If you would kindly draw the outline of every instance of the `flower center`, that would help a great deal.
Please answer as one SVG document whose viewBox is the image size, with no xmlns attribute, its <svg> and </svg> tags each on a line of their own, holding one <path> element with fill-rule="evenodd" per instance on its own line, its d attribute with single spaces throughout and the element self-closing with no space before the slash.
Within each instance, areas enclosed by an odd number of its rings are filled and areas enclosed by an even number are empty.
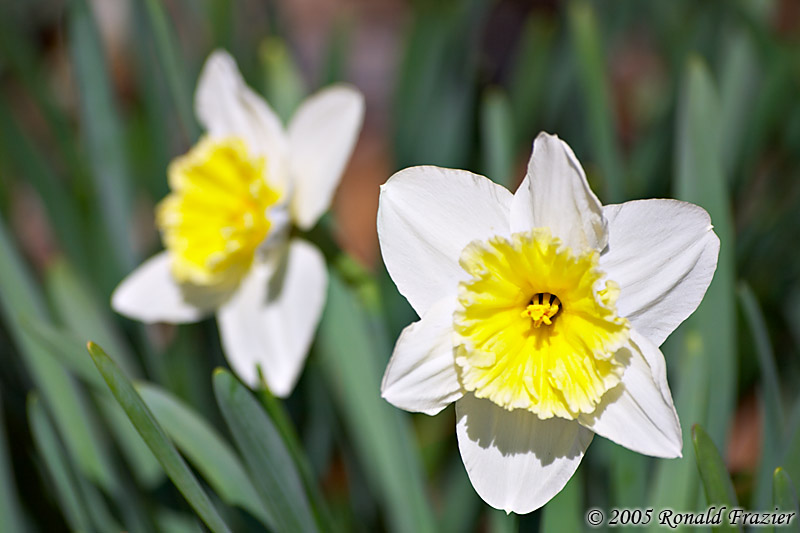
<svg viewBox="0 0 800 533">
<path fill-rule="evenodd" d="M 474 241 L 461 252 L 460 264 L 471 277 L 459 284 L 459 303 L 454 315 L 454 328 L 456 332 L 456 360 L 462 385 L 477 397 L 488 399 L 507 409 L 527 409 L 544 419 L 556 416 L 569 419 L 594 411 L 605 392 L 619 383 L 625 365 L 616 354 L 630 337 L 628 320 L 617 316 L 615 305 L 619 290 L 615 283 L 605 280 L 605 275 L 599 268 L 599 254 L 593 250 L 578 254 L 565 246 L 546 228 L 537 228 L 528 232 L 513 234 L 510 239 L 495 237 L 485 242 Z"/>
<path fill-rule="evenodd" d="M 258 247 L 266 238 L 271 226 L 267 211 L 278 202 L 280 194 L 266 182 L 266 163 L 264 158 L 250 156 L 244 141 L 237 138 L 212 139 L 207 137 L 202 139 L 186 154 L 173 160 L 168 170 L 171 193 L 157 206 L 156 221 L 172 260 L 172 272 L 178 282 L 218 289 L 229 289 L 235 287 L 249 270 Z"/>
<path fill-rule="evenodd" d="M 543 323 L 548 326 L 552 324 L 552 319 L 560 310 L 561 306 L 561 302 L 555 295 L 548 293 L 538 293 L 532 297 L 529 304 L 521 314 L 523 317 L 527 317 L 531 319 L 535 327 L 540 327 Z"/>
</svg>

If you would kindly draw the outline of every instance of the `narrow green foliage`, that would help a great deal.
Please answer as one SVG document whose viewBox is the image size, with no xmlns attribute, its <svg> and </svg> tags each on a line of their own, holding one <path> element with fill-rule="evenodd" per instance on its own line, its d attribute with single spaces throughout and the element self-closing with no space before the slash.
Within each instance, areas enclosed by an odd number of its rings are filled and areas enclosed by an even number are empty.
<svg viewBox="0 0 800 533">
<path fill-rule="evenodd" d="M 24 320 L 49 321 L 48 313 L 42 296 L 13 245 L 0 218 L 0 308 L 12 339 L 21 356 L 25 368 L 53 416 L 53 420 L 69 452 L 70 457 L 90 479 L 111 492 L 114 482 L 107 455 L 96 436 L 87 412 L 84 398 L 70 377 L 48 351 L 37 343 L 22 325 Z"/>
<path fill-rule="evenodd" d="M 606 71 L 605 57 L 596 19 L 592 4 L 585 0 L 574 0 L 569 4 L 568 17 L 573 49 L 577 59 L 579 79 L 581 83 L 588 122 L 588 132 L 595 155 L 603 175 L 605 186 L 605 194 L 600 195 L 606 203 L 618 202 L 625 198 L 625 171 L 617 140 L 616 129 L 612 112 L 612 103 Z"/>
<path fill-rule="evenodd" d="M 200 133 L 192 111 L 191 96 L 191 90 L 183 67 L 184 63 L 180 55 L 174 35 L 163 4 L 160 0 L 145 0 L 145 6 L 153 34 L 157 57 L 168 86 L 170 94 L 177 109 L 179 119 L 185 136 L 192 143 Z"/>
<path fill-rule="evenodd" d="M 419 457 L 414 448 L 413 437 L 407 416 L 380 399 L 380 384 L 384 361 L 390 352 L 390 347 L 375 332 L 376 326 L 365 312 L 352 290 L 348 288 L 335 273 L 330 277 L 328 303 L 320 326 L 318 348 L 320 362 L 345 422 L 348 434 L 355 446 L 371 487 L 387 511 L 394 530 L 408 533 L 431 531 L 435 528 L 423 481 Z M 384 354 L 383 359 L 375 355 Z"/>
<path fill-rule="evenodd" d="M 24 530 L 23 515 L 18 496 L 13 474 L 12 463 L 10 459 L 4 420 L 3 413 L 2 397 L 0 394 L 0 531 L 11 533 L 22 533 Z"/>
<path fill-rule="evenodd" d="M 311 532 L 318 530 L 299 475 L 278 430 L 249 391 L 230 373 L 220 369 L 215 372 L 213 380 L 216 399 L 247 467 L 252 482 L 273 522 L 271 528 L 277 531 L 286 532 L 302 531 Z"/>
<path fill-rule="evenodd" d="M 565 531 L 577 533 L 583 530 L 585 526 L 586 507 L 583 502 L 582 489 L 584 482 L 583 469 L 579 468 L 566 485 L 554 498 L 547 503 L 543 509 L 543 518 L 539 533 L 558 533 Z"/>
<path fill-rule="evenodd" d="M 713 370 L 713 393 L 709 396 L 706 426 L 712 439 L 719 445 L 725 442 L 733 413 L 736 389 L 735 294 L 734 279 L 734 231 L 727 200 L 726 182 L 723 173 L 720 145 L 719 101 L 707 68 L 699 58 L 692 58 L 687 66 L 679 107 L 678 125 L 676 133 L 676 165 L 675 190 L 677 198 L 703 206 L 709 213 L 721 243 L 717 270 L 703 301 L 694 314 L 686 321 L 686 326 L 702 335 L 704 348 L 708 354 L 710 366 Z"/>
<path fill-rule="evenodd" d="M 115 356 L 118 363 L 126 372 L 135 376 L 140 373 L 135 367 L 130 349 L 111 318 L 108 302 L 100 303 L 90 286 L 82 280 L 72 266 L 62 259 L 51 261 L 45 273 L 45 288 L 59 320 L 66 325 L 73 335 L 83 340 L 92 339 L 102 346 L 106 346 Z M 86 360 L 84 348 L 82 358 Z"/>
<path fill-rule="evenodd" d="M 701 335 L 693 331 L 687 331 L 682 339 L 670 339 L 663 347 L 667 361 L 672 356 L 677 357 L 682 379 L 677 385 L 672 385 L 675 392 L 675 407 L 680 416 L 683 439 L 683 458 L 661 460 L 657 462 L 650 488 L 649 508 L 658 509 L 693 510 L 698 497 L 698 488 L 697 470 L 693 460 L 687 453 L 692 447 L 690 433 L 691 425 L 704 421 L 709 393 L 708 384 L 710 369 L 708 365 L 708 354 Z M 656 523 L 650 522 L 648 530 L 659 530 Z"/>
<path fill-rule="evenodd" d="M 761 383 L 760 392 L 764 407 L 762 452 L 756 482 L 756 490 L 755 501 L 758 508 L 764 507 L 768 501 L 772 475 L 782 456 L 785 439 L 785 421 L 781 399 L 781 389 L 774 355 L 764 317 L 757 300 L 749 286 L 743 282 L 739 286 L 738 294 L 746 322 L 753 337 L 760 370 Z"/>
<path fill-rule="evenodd" d="M 76 478 L 75 472 L 71 470 L 69 462 L 61 446 L 56 431 L 37 396 L 33 394 L 28 397 L 28 416 L 33 438 L 39 454 L 43 458 L 54 487 L 61 509 L 68 524 L 73 531 L 91 531 L 90 521 Z"/>
<path fill-rule="evenodd" d="M 285 42 L 277 37 L 268 37 L 261 44 L 259 48 L 259 58 L 263 69 L 264 85 L 264 93 L 267 101 L 283 122 L 287 124 L 298 105 L 303 99 L 307 92 L 299 71 Z"/>
<path fill-rule="evenodd" d="M 488 518 L 488 531 L 491 533 L 516 533 L 518 530 L 518 515 L 511 513 L 506 513 L 500 510 L 488 508 L 487 510 Z"/>
<path fill-rule="evenodd" d="M 234 452 L 213 427 L 188 406 L 161 388 L 150 384 L 143 383 L 136 386 L 138 392 L 159 423 L 166 431 L 175 444 L 202 475 L 209 484 L 225 503 L 241 507 L 257 518 L 267 527 L 271 527 L 275 522 L 267 513 L 261 503 L 253 486 Z"/>
<path fill-rule="evenodd" d="M 484 171 L 486 176 L 509 189 L 513 190 L 514 183 L 514 125 L 512 111 L 507 97 L 501 89 L 495 88 L 487 91 L 482 100 L 481 115 L 481 136 L 482 152 L 484 156 Z"/>
<path fill-rule="evenodd" d="M 70 0 L 68 27 L 70 50 L 80 98 L 81 123 L 90 161 L 95 190 L 94 200 L 99 207 L 107 234 L 109 247 L 116 262 L 115 268 L 105 269 L 114 276 L 130 270 L 137 264 L 129 233 L 132 221 L 131 208 L 130 177 L 122 124 L 115 103 L 97 28 L 86 0 Z"/>
<path fill-rule="evenodd" d="M 99 346 L 91 342 L 88 345 L 89 353 L 112 393 L 152 452 L 159 461 L 171 480 L 208 527 L 215 533 L 229 532 L 228 528 L 219 515 L 201 486 L 190 470 L 142 399 L 136 392 L 132 384 L 119 368 Z"/>
<path fill-rule="evenodd" d="M 20 323 L 31 339 L 47 354 L 53 357 L 72 373 L 84 382 L 99 390 L 106 390 L 105 382 L 90 359 L 86 357 L 85 341 L 72 333 L 35 319 L 26 316 L 21 319 Z"/>
<path fill-rule="evenodd" d="M 701 425 L 695 424 L 692 428 L 692 438 L 694 445 L 695 455 L 697 466 L 703 485 L 706 497 L 706 501 L 709 506 L 725 507 L 730 510 L 738 506 L 737 500 L 733 485 L 723 460 L 717 448 Z M 722 513 L 725 517 L 722 524 L 711 528 L 715 531 L 741 531 L 741 526 L 737 527 L 728 522 L 726 513 Z"/>
<path fill-rule="evenodd" d="M 800 512 L 798 494 L 792 480 L 783 468 L 778 467 L 774 470 L 772 487 L 773 493 L 773 503 L 774 507 L 782 511 L 791 512 L 795 512 L 795 518 L 793 522 L 796 526 L 800 520 Z"/>
</svg>

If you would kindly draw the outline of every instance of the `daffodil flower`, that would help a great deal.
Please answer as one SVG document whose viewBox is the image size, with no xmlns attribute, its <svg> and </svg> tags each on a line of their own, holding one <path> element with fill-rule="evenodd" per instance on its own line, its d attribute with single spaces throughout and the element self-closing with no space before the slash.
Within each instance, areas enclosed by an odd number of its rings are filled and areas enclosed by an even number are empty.
<svg viewBox="0 0 800 533">
<path fill-rule="evenodd" d="M 290 235 L 291 224 L 308 230 L 327 209 L 356 140 L 363 119 L 363 98 L 359 92 L 342 84 L 324 89 L 302 103 L 286 129 L 268 104 L 247 86 L 229 54 L 219 51 L 211 54 L 201 73 L 195 97 L 196 115 L 207 133 L 188 153 L 174 160 L 167 169 L 171 193 L 157 206 L 156 219 L 166 250 L 149 259 L 123 281 L 113 294 L 112 305 L 119 313 L 146 322 L 188 323 L 197 321 L 216 311 L 222 344 L 230 365 L 242 379 L 254 386 L 259 382 L 258 366 L 273 394 L 284 397 L 292 391 L 306 356 L 324 304 L 328 277 L 322 253 L 307 241 Z"/>
<path fill-rule="evenodd" d="M 488 504 L 508 512 L 528 513 L 542 506 L 563 488 L 577 468 L 595 433 L 637 452 L 660 457 L 680 457 L 683 437 L 667 381 L 664 357 L 657 346 L 699 305 L 715 271 L 719 246 L 707 213 L 696 205 L 673 200 L 655 199 L 602 206 L 588 185 L 583 170 L 567 143 L 544 132 L 536 139 L 525 179 L 514 194 L 484 177 L 464 171 L 422 166 L 402 170 L 389 179 L 381 190 L 378 225 L 381 252 L 393 281 L 422 319 L 403 330 L 384 376 L 381 395 L 398 408 L 433 415 L 455 401 L 459 450 L 473 487 Z"/>
</svg>

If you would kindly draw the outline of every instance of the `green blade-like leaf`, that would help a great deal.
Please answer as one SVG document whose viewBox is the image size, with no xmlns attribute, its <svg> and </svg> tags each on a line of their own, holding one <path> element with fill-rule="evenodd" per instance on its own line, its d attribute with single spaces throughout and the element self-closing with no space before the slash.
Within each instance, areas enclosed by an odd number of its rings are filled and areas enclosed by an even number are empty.
<svg viewBox="0 0 800 533">
<path fill-rule="evenodd" d="M 99 206 L 108 237 L 108 245 L 116 262 L 110 270 L 111 279 L 119 279 L 120 275 L 135 268 L 136 260 L 130 237 L 130 229 L 132 225 L 130 178 L 122 125 L 114 100 L 98 30 L 86 0 L 70 0 L 68 41 L 80 98 L 81 121 L 90 160 L 95 189 L 95 200 Z"/>
<path fill-rule="evenodd" d="M 33 186 L 44 204 L 47 220 L 60 246 L 76 264 L 88 269 L 84 239 L 81 235 L 77 203 L 73 199 L 62 182 L 48 163 L 47 153 L 33 143 L 17 123 L 7 106 L 0 102 L 0 140 L 8 154 L 9 163 L 19 176 L 28 184 Z M 1 35 L 6 28 L 0 28 Z"/>
<path fill-rule="evenodd" d="M 734 261 L 734 235 L 722 165 L 719 137 L 719 103 L 709 72 L 700 59 L 692 58 L 688 64 L 679 105 L 678 127 L 676 133 L 676 171 L 675 191 L 677 198 L 703 206 L 709 213 L 721 243 L 717 269 L 712 282 L 702 302 L 695 313 L 687 321 L 687 327 L 696 330 L 703 338 L 713 373 L 713 392 L 708 399 L 708 414 L 705 425 L 713 441 L 720 446 L 725 442 L 733 413 L 736 389 L 736 369 Z"/>
<path fill-rule="evenodd" d="M 751 104 L 757 94 L 763 78 L 762 69 L 752 41 L 748 32 L 739 28 L 727 36 L 723 45 L 723 56 L 720 77 L 720 133 L 722 137 L 720 143 L 724 173 L 729 181 L 734 174 L 734 169 L 742 154 L 742 142 L 749 127 L 756 107 Z"/>
<path fill-rule="evenodd" d="M 564 531 L 569 531 L 577 533 L 583 530 L 585 525 L 584 519 L 585 509 L 581 492 L 583 485 L 583 469 L 579 468 L 577 472 L 572 476 L 564 488 L 543 507 L 543 517 L 540 533 L 558 533 Z"/>
<path fill-rule="evenodd" d="M 194 141 L 198 134 L 198 127 L 192 111 L 191 92 L 183 67 L 184 63 L 181 59 L 175 37 L 176 33 L 171 27 L 163 3 L 158 0 L 146 0 L 145 4 L 149 22 L 153 32 L 157 58 L 166 79 L 169 90 L 178 112 L 179 118 L 185 134 L 189 141 Z"/>
<path fill-rule="evenodd" d="M 779 467 L 775 469 L 773 476 L 773 506 L 782 511 L 795 513 L 794 524 L 800 523 L 800 508 L 798 502 L 798 494 L 792 480 L 783 468 Z"/>
<path fill-rule="evenodd" d="M 0 394 L 0 531 L 11 533 L 22 533 L 24 530 L 23 516 L 16 486 L 15 487 L 12 465 L 9 457 L 9 453 L 3 416 L 2 394 Z"/>
<path fill-rule="evenodd" d="M 207 526 L 215 533 L 229 532 L 228 528 L 219 515 L 201 486 L 142 399 L 136 392 L 132 384 L 119 368 L 99 346 L 90 342 L 87 349 L 112 393 L 152 452 L 159 461 L 169 477 Z"/>
<path fill-rule="evenodd" d="M 288 123 L 295 110 L 306 94 L 306 89 L 299 71 L 285 42 L 278 37 L 267 37 L 259 47 L 259 58 L 262 66 L 264 79 L 264 93 L 267 100 L 276 113 L 280 117 L 284 124 Z"/>
<path fill-rule="evenodd" d="M 102 396 L 108 395 L 107 385 L 90 358 L 86 356 L 85 341 L 69 332 L 51 326 L 42 322 L 30 319 L 23 319 L 22 324 L 31 339 L 41 347 L 47 354 L 56 358 L 65 368 L 94 389 L 96 401 L 132 471 L 134 475 L 141 485 L 152 488 L 163 479 L 163 471 L 160 465 L 138 435 L 120 406 L 115 402 L 110 402 Z"/>
<path fill-rule="evenodd" d="M 45 273 L 45 287 L 58 319 L 76 336 L 85 342 L 90 339 L 114 353 L 117 362 L 126 372 L 135 376 L 138 374 L 133 363 L 133 356 L 110 317 L 108 303 L 100 304 L 94 296 L 92 288 L 82 281 L 72 267 L 62 258 L 49 263 Z M 81 357 L 86 360 L 84 350 Z"/>
<path fill-rule="evenodd" d="M 251 474 L 251 479 L 263 503 L 274 522 L 273 529 L 286 532 L 301 531 L 313 532 L 318 530 L 313 518 L 312 512 L 299 475 L 288 451 L 277 429 L 250 392 L 229 372 L 217 369 L 213 378 L 214 391 L 221 411 Z"/>
<path fill-rule="evenodd" d="M 265 526 L 270 527 L 275 524 L 275 520 L 268 515 L 258 497 L 255 489 L 231 448 L 207 422 L 189 407 L 163 389 L 147 383 L 136 384 L 137 390 L 160 424 L 166 431 L 175 444 L 202 475 L 225 503 L 243 508 L 259 519 Z"/>
<path fill-rule="evenodd" d="M 513 188 L 514 154 L 514 135 L 515 131 L 512 110 L 507 96 L 498 88 L 488 90 L 483 97 L 481 111 L 481 134 L 482 152 L 484 156 L 484 171 L 486 176 L 509 189 Z"/>
<path fill-rule="evenodd" d="M 95 403 L 106 421 L 109 431 L 119 448 L 139 486 L 151 489 L 155 489 L 164 479 L 164 470 L 147 445 L 142 439 L 126 414 L 119 404 L 111 398 L 107 387 L 103 381 L 105 389 L 101 392 L 94 393 Z M 117 496 L 125 498 L 124 493 Z"/>
<path fill-rule="evenodd" d="M 625 178 L 623 162 L 617 140 L 616 129 L 612 112 L 613 107 L 608 85 L 602 42 L 592 4 L 584 0 L 576 0 L 570 3 L 568 11 L 571 37 L 577 60 L 588 120 L 588 133 L 603 175 L 605 186 L 604 200 L 608 203 L 621 201 L 625 196 Z"/>
<path fill-rule="evenodd" d="M 778 465 L 783 453 L 785 430 L 785 421 L 781 399 L 781 389 L 774 355 L 764 317 L 754 294 L 746 283 L 740 283 L 738 293 L 745 319 L 753 337 L 760 370 L 761 382 L 760 395 L 763 399 L 764 411 L 762 450 L 756 482 L 755 504 L 757 508 L 763 508 L 767 505 L 774 471 Z"/>
<path fill-rule="evenodd" d="M 90 531 L 91 527 L 88 513 L 75 477 L 75 473 L 70 470 L 69 462 L 62 450 L 57 434 L 41 403 L 35 395 L 31 394 L 28 399 L 28 417 L 33 439 L 39 454 L 43 459 L 53 483 L 53 487 L 61 509 L 68 524 L 73 531 Z"/>
<path fill-rule="evenodd" d="M 354 444 L 368 480 L 388 514 L 395 531 L 410 532 L 433 531 L 435 526 L 426 495 L 420 462 L 407 416 L 380 399 L 380 384 L 383 371 L 381 360 L 375 354 L 387 357 L 392 349 L 385 341 L 385 335 L 376 335 L 378 324 L 367 315 L 354 294 L 335 273 L 330 276 L 328 301 L 320 326 L 318 346 L 321 364 L 346 424 L 349 435 Z"/>
<path fill-rule="evenodd" d="M 696 424 L 691 428 L 697 466 L 703 485 L 706 496 L 706 501 L 709 506 L 723 506 L 729 509 L 736 508 L 738 504 L 734 488 L 725 464 L 716 447 L 701 425 Z M 723 523 L 712 528 L 715 531 L 742 531 L 741 527 L 730 524 L 727 517 L 727 513 L 723 513 Z"/>
<path fill-rule="evenodd" d="M 22 317 L 47 322 L 48 314 L 43 298 L 12 243 L 0 217 L 0 307 L 12 339 L 19 352 L 36 388 L 52 413 L 54 421 L 71 457 L 88 477 L 112 493 L 114 481 L 106 451 L 95 436 L 93 426 L 86 410 L 85 400 L 76 385 L 57 361 L 28 334 L 22 324 Z"/>
<path fill-rule="evenodd" d="M 66 368 L 84 382 L 101 391 L 108 390 L 105 382 L 90 358 L 86 358 L 86 341 L 70 332 L 50 325 L 41 321 L 26 316 L 21 319 L 21 324 L 32 340 L 45 352 L 56 359 Z"/>
<path fill-rule="evenodd" d="M 651 486 L 651 494 L 648 507 L 656 509 L 693 510 L 697 501 L 699 485 L 695 463 L 687 453 L 691 446 L 690 429 L 692 425 L 703 421 L 706 415 L 707 397 L 709 393 L 708 384 L 710 370 L 702 337 L 696 331 L 687 331 L 683 338 L 669 339 L 662 348 L 668 361 L 672 355 L 678 357 L 681 379 L 676 388 L 675 403 L 676 410 L 679 414 L 683 436 L 683 457 L 676 459 L 664 459 L 657 462 Z M 654 520 L 648 525 L 648 530 L 661 530 Z"/>
<path fill-rule="evenodd" d="M 486 512 L 488 516 L 488 531 L 491 533 L 515 533 L 519 531 L 518 515 L 511 513 L 507 513 L 503 511 L 489 508 Z"/>
</svg>

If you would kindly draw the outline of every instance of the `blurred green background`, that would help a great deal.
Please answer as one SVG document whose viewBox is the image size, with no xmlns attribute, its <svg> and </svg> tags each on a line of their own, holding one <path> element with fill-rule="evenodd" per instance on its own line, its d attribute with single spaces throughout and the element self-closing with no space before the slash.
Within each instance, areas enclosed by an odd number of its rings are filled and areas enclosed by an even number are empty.
<svg viewBox="0 0 800 533">
<path fill-rule="evenodd" d="M 796 0 L 551 1 L 249 0 L 1 0 L 0 13 L 0 531 L 285 531 L 580 531 L 588 508 L 703 509 L 710 503 L 769 509 L 798 507 L 795 487 L 800 477 L 800 7 Z M 417 318 L 381 267 L 375 228 L 378 188 L 395 170 L 419 163 L 471 169 L 514 189 L 521 180 L 534 137 L 541 129 L 557 134 L 573 147 L 603 204 L 648 197 L 675 197 L 700 204 L 709 211 L 722 244 L 718 269 L 703 305 L 662 347 L 684 434 L 684 457 L 673 461 L 643 457 L 597 437 L 568 487 L 542 510 L 520 518 L 491 509 L 473 492 L 457 452 L 452 407 L 435 417 L 402 413 L 379 398 L 380 378 L 400 330 Z M 167 192 L 166 165 L 189 148 L 201 133 L 192 112 L 192 93 L 202 61 L 217 46 L 232 52 L 250 85 L 262 92 L 284 121 L 306 94 L 333 81 L 348 80 L 366 94 L 366 123 L 330 214 L 307 236 L 325 250 L 332 276 L 327 308 L 308 363 L 295 393 L 283 403 L 262 390 L 251 396 L 227 373 L 212 370 L 226 366 L 213 319 L 193 326 L 143 326 L 115 315 L 108 305 L 111 290 L 139 262 L 160 249 L 152 208 Z M 91 338 L 125 371 L 122 375 L 98 349 L 93 354 L 102 376 L 85 350 Z M 145 417 L 142 398 L 155 417 Z"/>
</svg>

